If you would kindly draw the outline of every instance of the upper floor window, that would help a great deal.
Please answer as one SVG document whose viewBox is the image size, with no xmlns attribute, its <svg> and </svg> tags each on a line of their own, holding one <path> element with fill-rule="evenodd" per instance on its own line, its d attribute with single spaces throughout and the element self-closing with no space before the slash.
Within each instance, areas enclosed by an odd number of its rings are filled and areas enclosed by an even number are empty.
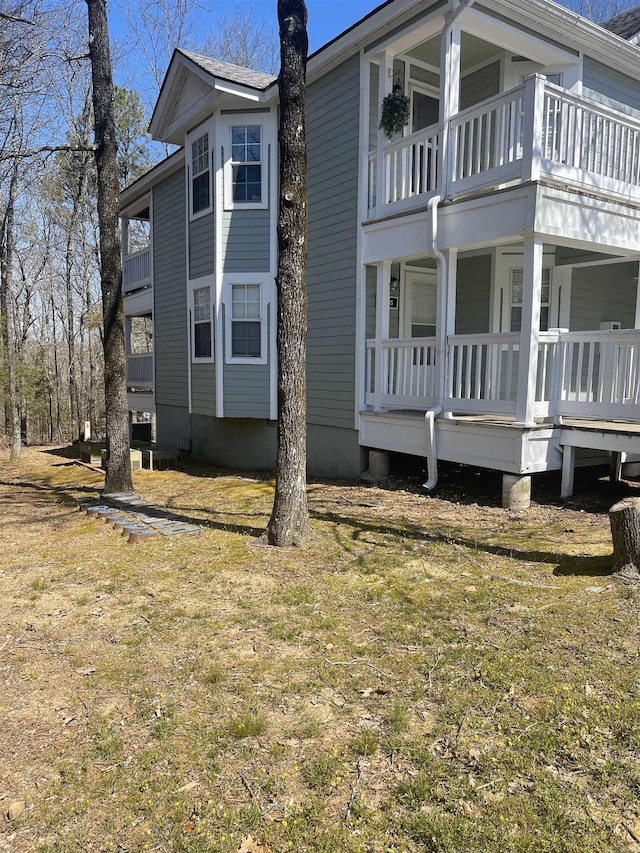
<svg viewBox="0 0 640 853">
<path fill-rule="evenodd" d="M 228 134 L 227 143 L 223 145 L 224 167 L 224 203 L 226 209 L 246 210 L 251 209 L 267 209 L 269 201 L 268 181 L 269 177 L 269 160 L 271 155 L 273 130 L 271 116 L 266 114 L 257 114 L 245 113 L 232 116 L 224 116 Z"/>
<path fill-rule="evenodd" d="M 242 202 L 262 203 L 262 134 L 260 125 L 247 125 L 245 126 L 231 126 L 231 152 L 233 193 L 233 203 Z"/>
<path fill-rule="evenodd" d="M 211 206 L 211 164 L 209 138 L 209 134 L 207 131 L 191 143 L 191 209 L 192 215 L 208 211 Z"/>
</svg>

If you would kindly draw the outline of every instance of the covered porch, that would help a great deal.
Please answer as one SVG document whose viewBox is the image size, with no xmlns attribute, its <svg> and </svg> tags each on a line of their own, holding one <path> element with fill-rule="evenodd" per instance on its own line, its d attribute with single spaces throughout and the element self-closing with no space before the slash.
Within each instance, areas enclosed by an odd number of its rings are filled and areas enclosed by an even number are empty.
<svg viewBox="0 0 640 853">
<path fill-rule="evenodd" d="M 366 272 L 366 339 L 363 356 L 363 387 L 360 416 L 367 425 L 362 431 L 362 443 L 377 441 L 387 449 L 433 456 L 455 460 L 456 436 L 477 435 L 475 464 L 517 471 L 529 464 L 523 442 L 536 441 L 537 454 L 544 429 L 547 440 L 559 444 L 561 425 L 585 420 L 605 424 L 640 424 L 640 313 L 637 260 L 544 242 L 538 236 L 483 249 L 441 252 L 442 258 L 426 257 L 368 265 Z M 523 457 L 510 450 L 501 463 L 489 445 L 509 426 L 509 442 L 519 441 Z M 562 467 L 562 455 L 547 448 L 536 460 L 532 471 Z M 407 430 L 424 432 L 424 416 L 436 422 L 432 437 L 401 438 L 401 423 Z M 446 444 L 436 446 L 436 433 L 447 430 Z M 382 422 L 388 424 L 388 437 L 381 437 Z M 481 448 L 484 432 L 488 442 L 485 452 Z M 375 418 L 383 416 L 378 427 L 374 427 Z M 466 452 L 461 444 L 460 462 Z"/>
</svg>

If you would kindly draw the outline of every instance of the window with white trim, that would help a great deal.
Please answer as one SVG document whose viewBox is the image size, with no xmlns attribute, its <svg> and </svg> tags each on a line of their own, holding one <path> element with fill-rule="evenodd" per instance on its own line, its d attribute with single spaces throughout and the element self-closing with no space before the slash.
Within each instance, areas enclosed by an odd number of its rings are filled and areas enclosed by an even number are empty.
<svg viewBox="0 0 640 853">
<path fill-rule="evenodd" d="M 259 359 L 263 357 L 263 315 L 260 284 L 231 284 L 231 358 L 250 359 Z"/>
<path fill-rule="evenodd" d="M 231 126 L 231 141 L 232 195 L 234 203 L 262 203 L 262 129 L 260 125 Z"/>
<path fill-rule="evenodd" d="M 213 323 L 214 315 L 212 298 L 213 288 L 209 277 L 190 282 L 189 289 L 189 310 L 191 341 L 191 349 L 192 361 L 202 361 L 209 362 L 214 360 L 214 342 Z"/>
<path fill-rule="evenodd" d="M 211 155 L 209 141 L 209 133 L 206 132 L 190 143 L 191 161 L 190 165 L 191 173 L 191 214 L 194 216 L 211 210 Z"/>
<path fill-rule="evenodd" d="M 272 147 L 272 117 L 267 115 L 254 116 L 249 113 L 224 117 L 228 134 L 227 143 L 223 145 L 224 167 L 224 198 L 225 210 L 267 209 L 269 202 L 268 182 L 269 174 L 269 160 Z"/>
<path fill-rule="evenodd" d="M 523 268 L 512 268 L 510 279 L 510 332 L 521 332 L 522 322 L 523 288 L 524 284 L 523 275 Z M 551 268 L 545 266 L 542 271 L 539 331 L 548 331 L 551 287 Z"/>
</svg>

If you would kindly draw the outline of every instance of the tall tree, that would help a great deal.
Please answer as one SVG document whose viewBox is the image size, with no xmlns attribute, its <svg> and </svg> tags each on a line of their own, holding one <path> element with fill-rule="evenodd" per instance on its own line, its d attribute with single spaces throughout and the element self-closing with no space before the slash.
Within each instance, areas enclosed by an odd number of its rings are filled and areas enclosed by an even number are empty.
<svg viewBox="0 0 640 853">
<path fill-rule="evenodd" d="M 277 344 L 278 356 L 278 438 L 274 505 L 267 529 L 268 544 L 282 546 L 303 544 L 310 534 L 306 490 L 306 343 L 307 321 L 306 272 L 307 262 L 307 187 L 305 125 L 307 38 L 307 10 L 304 0 L 278 0 L 278 16 L 281 51 L 281 64 L 279 78 L 280 117 L 279 126 L 280 181 L 278 230 L 278 269 L 276 282 L 278 298 Z"/>
<path fill-rule="evenodd" d="M 121 251 L 118 223 L 119 191 L 116 135 L 114 113 L 114 93 L 106 9 L 106 0 L 86 0 L 88 9 L 89 47 L 92 75 L 97 181 L 97 197 L 103 313 L 103 333 L 106 421 L 107 463 L 104 493 L 129 491 L 133 489 L 131 474 L 125 351 Z"/>
</svg>

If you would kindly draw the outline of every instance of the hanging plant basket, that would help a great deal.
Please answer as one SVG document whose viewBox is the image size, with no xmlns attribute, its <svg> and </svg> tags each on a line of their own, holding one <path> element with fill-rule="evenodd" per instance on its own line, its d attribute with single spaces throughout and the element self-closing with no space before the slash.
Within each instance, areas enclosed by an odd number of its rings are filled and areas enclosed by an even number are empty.
<svg viewBox="0 0 640 853">
<path fill-rule="evenodd" d="M 386 135 L 390 139 L 395 135 L 402 132 L 409 122 L 410 114 L 410 100 L 408 96 L 404 94 L 401 87 L 397 84 L 393 87 L 393 91 L 384 98 L 382 102 L 380 128 L 385 131 Z"/>
</svg>

